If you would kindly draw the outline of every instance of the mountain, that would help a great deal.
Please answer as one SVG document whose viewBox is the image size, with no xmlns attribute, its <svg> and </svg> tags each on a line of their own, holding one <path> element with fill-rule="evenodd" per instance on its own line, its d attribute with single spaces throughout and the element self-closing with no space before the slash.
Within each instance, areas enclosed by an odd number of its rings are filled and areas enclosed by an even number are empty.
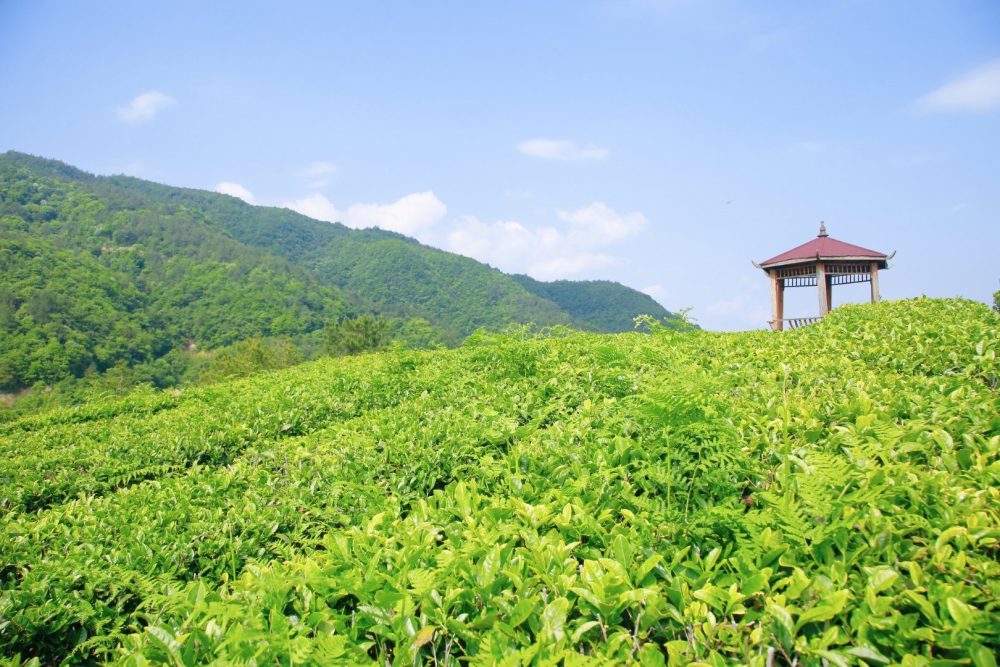
<svg viewBox="0 0 1000 667">
<path fill-rule="evenodd" d="M 556 304 L 572 318 L 574 324 L 583 329 L 605 332 L 623 331 L 628 329 L 622 325 L 626 322 L 631 323 L 637 314 L 647 314 L 661 319 L 675 317 L 669 313 L 649 295 L 623 286 L 617 282 L 603 280 L 585 281 L 558 280 L 551 282 L 539 281 L 525 275 L 512 275 L 516 281 L 533 294 Z"/>
<path fill-rule="evenodd" d="M 514 322 L 572 326 L 593 331 L 628 331 L 637 313 L 669 319 L 672 315 L 648 297 L 615 282 L 543 282 L 507 274 L 469 258 L 431 248 L 403 235 L 376 229 L 357 230 L 312 219 L 287 209 L 255 206 L 219 193 L 167 186 L 124 176 L 95 176 L 60 162 L 10 151 L 0 157 L 0 390 L 14 391 L 31 385 L 157 361 L 162 366 L 154 384 L 172 384 L 172 370 L 164 366 L 179 350 L 214 349 L 255 337 L 284 337 L 315 342 L 329 322 L 365 313 L 429 323 L 439 341 L 455 345 L 477 328 L 497 329 Z"/>
</svg>

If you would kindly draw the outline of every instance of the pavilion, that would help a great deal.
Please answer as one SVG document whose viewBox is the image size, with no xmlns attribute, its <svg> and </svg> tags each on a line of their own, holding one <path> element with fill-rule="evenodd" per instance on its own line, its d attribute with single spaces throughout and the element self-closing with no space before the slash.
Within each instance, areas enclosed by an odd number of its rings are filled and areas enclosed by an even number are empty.
<svg viewBox="0 0 1000 667">
<path fill-rule="evenodd" d="M 871 302 L 880 301 L 878 270 L 888 268 L 888 261 L 893 256 L 837 240 L 828 235 L 825 224 L 821 222 L 818 236 L 808 242 L 755 265 L 767 273 L 771 283 L 772 319 L 769 323 L 774 330 L 781 331 L 787 324 L 790 329 L 816 322 L 832 310 L 832 286 L 838 285 L 867 282 L 871 283 Z M 784 318 L 784 291 L 786 287 L 807 287 L 818 286 L 819 317 Z"/>
</svg>

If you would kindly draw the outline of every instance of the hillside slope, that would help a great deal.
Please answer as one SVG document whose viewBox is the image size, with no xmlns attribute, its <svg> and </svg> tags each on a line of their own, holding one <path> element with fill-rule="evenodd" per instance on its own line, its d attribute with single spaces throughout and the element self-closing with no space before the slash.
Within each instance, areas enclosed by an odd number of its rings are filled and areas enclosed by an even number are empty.
<svg viewBox="0 0 1000 667">
<path fill-rule="evenodd" d="M 313 331 L 348 312 L 357 299 L 280 257 L 240 243 L 196 209 L 119 192 L 105 193 L 106 183 L 58 163 L 43 163 L 45 169 L 25 169 L 8 153 L 0 161 L 0 327 L 4 328 L 0 356 L 0 389 L 10 389 L 106 369 L 117 363 L 129 364 L 157 359 L 172 349 L 195 345 L 212 348 L 254 336 L 297 336 Z"/>
<path fill-rule="evenodd" d="M 165 202 L 204 214 L 207 222 L 246 246 L 281 257 L 326 284 L 342 289 L 386 314 L 422 316 L 440 328 L 445 338 L 454 344 L 479 327 L 497 328 L 513 322 L 532 322 L 543 325 L 570 323 L 570 317 L 552 302 L 528 292 L 508 275 L 474 260 L 421 245 L 413 239 L 380 229 L 353 230 L 340 224 L 318 221 L 286 209 L 250 205 L 236 198 L 211 192 L 171 187 L 129 177 L 119 176 L 95 179 L 110 198 L 120 194 L 144 197 L 153 202 Z"/>
<path fill-rule="evenodd" d="M 251 206 L 233 197 L 204 191 L 170 187 L 128 177 L 96 177 L 59 162 L 10 152 L 0 156 L 0 330 L 4 334 L 0 357 L 0 390 L 16 390 L 25 386 L 157 359 L 173 350 L 194 346 L 211 349 L 255 336 L 307 337 L 342 317 L 367 312 L 429 321 L 439 339 L 454 345 L 477 328 L 498 329 L 510 323 L 573 324 L 595 330 L 626 330 L 637 312 L 571 314 L 551 300 L 526 288 L 511 276 L 468 258 L 430 248 L 398 234 L 377 230 L 357 230 L 314 220 L 285 209 Z M 623 302 L 635 291 L 617 284 Z"/>
<path fill-rule="evenodd" d="M 533 294 L 553 302 L 570 315 L 576 325 L 588 330 L 603 332 L 620 332 L 629 330 L 622 325 L 640 314 L 649 315 L 658 320 L 672 320 L 674 316 L 648 295 L 634 290 L 622 290 L 620 284 L 610 281 L 574 281 L 560 280 L 549 282 L 539 281 L 525 275 L 513 275 L 514 279 Z"/>
<path fill-rule="evenodd" d="M 687 333 L 655 327 L 650 334 L 476 335 L 456 350 L 390 352 L 324 360 L 231 383 L 174 392 L 148 392 L 0 424 L 0 648 L 14 666 L 35 655 L 45 664 L 109 661 L 118 664 L 624 664 L 989 664 L 1000 647 L 1000 567 L 996 558 L 1000 523 L 999 318 L 982 303 L 921 299 L 839 308 L 819 324 L 789 332 Z"/>
</svg>

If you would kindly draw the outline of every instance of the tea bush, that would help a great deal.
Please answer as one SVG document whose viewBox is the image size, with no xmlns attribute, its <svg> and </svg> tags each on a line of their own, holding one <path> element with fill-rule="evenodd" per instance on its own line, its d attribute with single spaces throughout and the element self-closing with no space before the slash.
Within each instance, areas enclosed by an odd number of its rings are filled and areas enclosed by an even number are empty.
<svg viewBox="0 0 1000 667">
<path fill-rule="evenodd" d="M 392 351 L 319 362 L 175 395 L 150 392 L 0 424 L 0 642 L 8 662 L 155 664 L 518 664 L 993 665 L 1000 645 L 1000 402 L 997 398 L 999 317 L 986 306 L 963 300 L 918 300 L 839 308 L 819 324 L 792 332 L 720 334 L 653 327 L 650 334 L 593 335 L 565 331 L 476 334 L 460 349 L 430 352 Z"/>
</svg>

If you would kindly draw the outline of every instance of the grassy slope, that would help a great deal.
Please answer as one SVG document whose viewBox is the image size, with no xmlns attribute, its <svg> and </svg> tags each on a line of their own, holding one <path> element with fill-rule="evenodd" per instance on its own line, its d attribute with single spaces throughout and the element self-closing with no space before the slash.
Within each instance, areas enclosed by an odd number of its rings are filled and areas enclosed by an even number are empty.
<svg viewBox="0 0 1000 667">
<path fill-rule="evenodd" d="M 480 662 L 570 659 L 581 654 L 614 662 L 710 662 L 846 664 L 968 659 L 985 666 L 999 645 L 999 523 L 998 317 L 981 304 L 951 300 L 918 300 L 839 309 L 818 325 L 788 333 L 571 335 L 552 339 L 478 335 L 456 351 L 386 353 L 318 362 L 237 382 L 172 394 L 151 392 L 0 424 L 0 645 L 5 652 L 76 661 L 90 656 L 133 664 L 198 664 L 220 657 L 278 664 L 393 658 L 401 664 L 469 658 Z"/>
</svg>

